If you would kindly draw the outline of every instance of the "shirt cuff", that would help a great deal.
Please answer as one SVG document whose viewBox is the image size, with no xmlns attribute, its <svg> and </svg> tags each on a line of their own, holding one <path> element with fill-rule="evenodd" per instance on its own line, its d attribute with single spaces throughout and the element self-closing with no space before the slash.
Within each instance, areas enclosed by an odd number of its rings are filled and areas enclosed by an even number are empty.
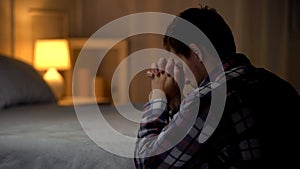
<svg viewBox="0 0 300 169">
<path fill-rule="evenodd" d="M 160 99 L 165 100 L 163 99 L 167 100 L 166 97 L 165 93 L 161 90 L 159 89 L 154 89 L 150 92 L 149 97 L 149 102 L 154 101 L 152 100 Z"/>
</svg>

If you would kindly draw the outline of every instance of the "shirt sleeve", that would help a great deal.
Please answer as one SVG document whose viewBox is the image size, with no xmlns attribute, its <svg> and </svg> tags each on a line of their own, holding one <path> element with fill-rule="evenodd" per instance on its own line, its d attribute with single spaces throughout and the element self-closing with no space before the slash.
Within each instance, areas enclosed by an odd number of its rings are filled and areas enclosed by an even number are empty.
<svg viewBox="0 0 300 169">
<path fill-rule="evenodd" d="M 164 99 L 156 99 L 151 101 L 145 105 L 145 112 L 142 118 L 138 135 L 135 152 L 135 164 L 137 169 L 151 169 L 180 168 L 186 165 L 196 153 L 201 152 L 202 145 L 198 140 L 200 134 L 206 117 L 205 108 L 201 117 L 198 115 L 199 107 L 199 95 L 195 94 L 191 94 L 186 98 L 184 99 L 180 106 L 180 110 L 170 120 L 169 112 L 167 106 L 167 101 Z"/>
</svg>

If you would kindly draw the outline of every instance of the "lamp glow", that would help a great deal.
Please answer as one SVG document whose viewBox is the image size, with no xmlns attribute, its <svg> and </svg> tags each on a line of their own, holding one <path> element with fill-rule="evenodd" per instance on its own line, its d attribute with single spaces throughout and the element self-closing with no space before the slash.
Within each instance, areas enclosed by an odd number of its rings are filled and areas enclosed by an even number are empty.
<svg viewBox="0 0 300 169">
<path fill-rule="evenodd" d="M 68 42 L 66 39 L 52 39 L 50 40 L 37 40 L 35 43 L 34 53 L 35 53 L 34 65 L 36 69 L 41 70 L 47 70 L 47 71 L 43 76 L 44 79 L 52 90 L 57 98 L 61 98 L 63 92 L 64 86 L 64 80 L 60 73 L 56 70 L 66 70 L 70 68 L 70 58 Z"/>
</svg>

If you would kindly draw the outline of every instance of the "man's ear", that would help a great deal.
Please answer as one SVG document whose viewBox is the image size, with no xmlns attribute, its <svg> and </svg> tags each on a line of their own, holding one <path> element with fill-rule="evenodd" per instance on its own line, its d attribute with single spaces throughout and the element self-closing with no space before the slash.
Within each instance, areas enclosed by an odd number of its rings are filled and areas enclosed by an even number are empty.
<svg viewBox="0 0 300 169">
<path fill-rule="evenodd" d="M 196 44 L 192 43 L 189 45 L 189 46 L 192 51 L 192 53 L 193 51 L 195 55 L 196 53 L 196 57 L 198 57 L 202 62 L 203 60 L 203 58 L 202 53 L 200 49 Z"/>
</svg>

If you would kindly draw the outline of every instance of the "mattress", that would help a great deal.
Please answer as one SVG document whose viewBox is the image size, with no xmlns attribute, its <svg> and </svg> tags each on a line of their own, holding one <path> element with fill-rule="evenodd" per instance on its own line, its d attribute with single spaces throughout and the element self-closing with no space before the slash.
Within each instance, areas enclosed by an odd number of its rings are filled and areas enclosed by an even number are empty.
<svg viewBox="0 0 300 169">
<path fill-rule="evenodd" d="M 63 169 L 103 169 L 116 169 L 120 168 L 125 169 L 130 169 L 134 168 L 133 158 L 119 156 L 109 152 L 99 146 L 90 139 L 81 127 L 73 107 L 71 106 L 60 106 L 53 104 L 45 104 L 43 105 L 34 105 L 22 106 L 4 109 L 0 111 L 0 169 Z M 101 111 L 106 120 L 109 121 L 110 125 L 121 133 L 135 138 L 138 128 L 138 124 L 125 119 L 118 113 L 114 107 L 107 105 L 101 107 Z M 127 144 L 120 141 L 119 144 Z M 110 137 L 104 135 L 100 137 Z M 112 140 L 114 144 L 117 140 Z"/>
</svg>

